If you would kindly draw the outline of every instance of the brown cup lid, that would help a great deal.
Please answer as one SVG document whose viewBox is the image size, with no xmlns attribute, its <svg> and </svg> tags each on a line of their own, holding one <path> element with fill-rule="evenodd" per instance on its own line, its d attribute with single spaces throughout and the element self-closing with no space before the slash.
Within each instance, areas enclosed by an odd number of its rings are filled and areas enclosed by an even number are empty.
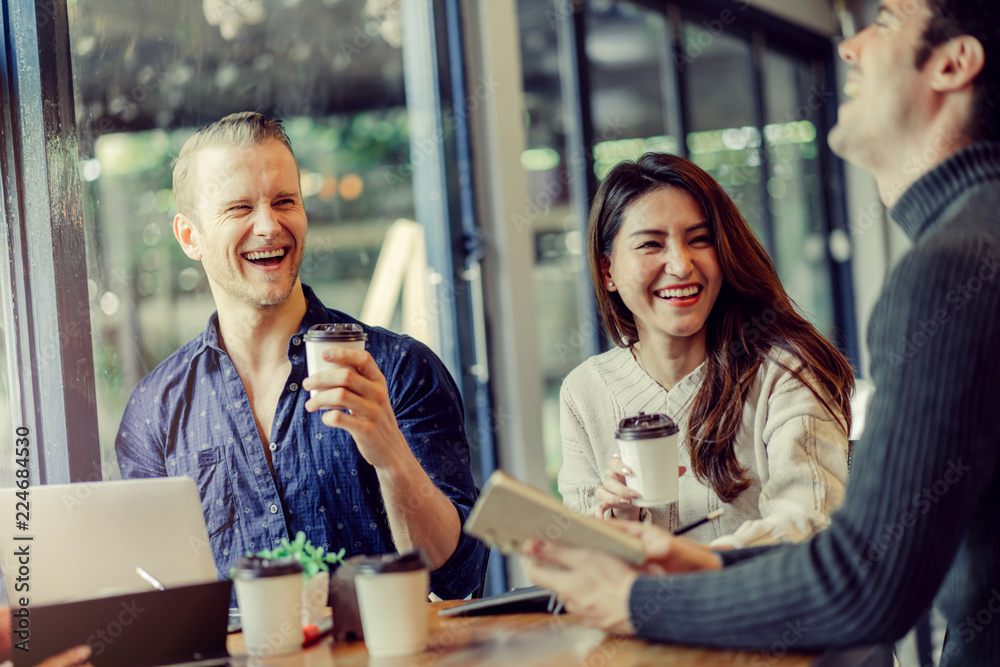
<svg viewBox="0 0 1000 667">
<path fill-rule="evenodd" d="M 647 414 L 641 411 L 639 415 L 621 420 L 616 433 L 616 440 L 642 440 L 674 435 L 680 431 L 671 418 L 664 414 Z"/>
<path fill-rule="evenodd" d="M 338 342 L 365 341 L 367 337 L 362 326 L 355 323 L 324 323 L 311 326 L 304 336 L 305 340 L 311 342 Z"/>
<path fill-rule="evenodd" d="M 274 559 L 255 557 L 245 557 L 238 560 L 233 572 L 233 579 L 248 580 L 269 577 L 282 576 L 292 574 L 302 574 L 303 568 L 300 563 L 291 558 L 280 558 Z"/>
<path fill-rule="evenodd" d="M 390 554 L 367 558 L 356 563 L 355 570 L 357 574 L 368 576 L 380 574 L 415 571 L 430 569 L 421 549 L 417 549 L 401 554 Z"/>
</svg>

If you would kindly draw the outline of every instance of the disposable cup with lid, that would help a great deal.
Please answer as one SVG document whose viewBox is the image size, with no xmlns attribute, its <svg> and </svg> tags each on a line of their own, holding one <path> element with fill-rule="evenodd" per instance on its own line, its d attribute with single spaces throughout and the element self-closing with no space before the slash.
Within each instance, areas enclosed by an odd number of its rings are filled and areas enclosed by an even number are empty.
<svg viewBox="0 0 1000 667">
<path fill-rule="evenodd" d="M 292 559 L 240 558 L 232 573 L 241 616 L 242 633 L 246 650 L 252 656 L 265 656 L 293 651 L 301 648 L 303 637 L 301 619 L 303 567 Z"/>
<path fill-rule="evenodd" d="M 365 643 L 371 657 L 391 657 L 419 653 L 425 649 L 428 636 L 428 613 L 427 608 L 429 584 L 428 565 L 419 550 L 405 554 L 375 557 L 358 562 L 355 566 L 355 581 Z"/>
<path fill-rule="evenodd" d="M 677 442 L 678 427 L 669 416 L 662 414 L 647 414 L 640 411 L 639 415 L 622 420 L 619 424 L 616 434 L 621 460 L 633 472 L 625 476 L 626 486 L 639 493 L 640 498 L 633 500 L 634 505 L 640 507 L 651 507 L 664 506 L 677 500 L 679 489 Z"/>
<path fill-rule="evenodd" d="M 307 370 L 309 375 L 328 369 L 341 368 L 339 364 L 324 360 L 322 355 L 325 350 L 332 349 L 351 349 L 364 350 L 367 337 L 362 326 L 355 323 L 324 323 L 311 326 L 304 336 L 306 350 Z M 315 396 L 317 392 L 313 389 L 310 396 Z"/>
</svg>

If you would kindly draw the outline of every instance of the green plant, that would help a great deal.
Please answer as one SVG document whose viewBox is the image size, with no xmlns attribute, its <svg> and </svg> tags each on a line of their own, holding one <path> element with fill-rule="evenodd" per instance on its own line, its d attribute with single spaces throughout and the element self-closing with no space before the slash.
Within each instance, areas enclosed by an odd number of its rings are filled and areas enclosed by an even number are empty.
<svg viewBox="0 0 1000 667">
<path fill-rule="evenodd" d="M 303 532 L 299 530 L 294 541 L 290 542 L 286 538 L 282 538 L 278 546 L 273 549 L 264 549 L 257 552 L 256 556 L 262 558 L 282 558 L 291 557 L 302 565 L 306 580 L 321 571 L 329 571 L 329 565 L 334 564 L 338 565 L 343 563 L 344 547 L 335 553 L 331 552 L 325 553 L 324 547 L 314 547 Z M 248 552 L 247 557 L 254 555 Z"/>
</svg>

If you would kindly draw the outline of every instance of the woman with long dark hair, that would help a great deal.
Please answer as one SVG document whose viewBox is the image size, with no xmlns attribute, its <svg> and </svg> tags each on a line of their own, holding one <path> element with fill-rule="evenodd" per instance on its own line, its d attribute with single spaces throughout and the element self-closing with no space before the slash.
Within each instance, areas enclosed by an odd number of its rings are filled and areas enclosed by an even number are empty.
<svg viewBox="0 0 1000 667">
<path fill-rule="evenodd" d="M 653 522 L 671 530 L 724 506 L 724 516 L 689 533 L 694 540 L 722 547 L 740 547 L 804 539 L 827 525 L 829 514 L 842 503 L 846 478 L 853 371 L 844 356 L 799 314 L 780 283 L 774 265 L 729 196 L 711 176 L 692 163 L 675 155 L 647 153 L 636 161 L 619 163 L 603 180 L 590 212 L 588 238 L 590 270 L 601 317 L 616 348 L 585 361 L 566 378 L 561 389 L 561 424 L 564 458 L 558 484 L 566 505 L 586 513 Z M 641 413 L 665 413 L 679 425 L 678 460 L 683 469 L 678 503 L 646 511 L 632 505 L 636 493 L 625 486 L 626 469 L 618 458 L 615 431 L 620 420 Z"/>
</svg>

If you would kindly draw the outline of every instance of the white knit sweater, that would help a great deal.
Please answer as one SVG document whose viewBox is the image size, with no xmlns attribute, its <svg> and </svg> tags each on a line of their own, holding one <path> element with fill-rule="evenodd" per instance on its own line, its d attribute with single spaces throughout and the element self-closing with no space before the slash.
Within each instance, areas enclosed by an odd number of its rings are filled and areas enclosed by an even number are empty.
<svg viewBox="0 0 1000 667">
<path fill-rule="evenodd" d="M 678 503 L 650 510 L 649 520 L 672 531 L 723 506 L 725 515 L 685 535 L 699 542 L 738 548 L 787 541 L 802 541 L 828 525 L 829 515 L 842 504 L 847 476 L 848 437 L 839 421 L 834 419 L 809 389 L 778 364 L 764 361 L 745 403 L 742 424 L 736 438 L 736 455 L 752 484 L 730 504 L 723 503 L 709 486 L 694 478 L 685 436 L 689 410 L 703 377 L 704 363 L 666 392 L 638 364 L 629 349 L 617 348 L 587 360 L 567 376 L 561 388 L 561 426 L 563 462 L 557 481 L 566 506 L 591 515 L 596 504 L 595 491 L 601 484 L 611 455 L 619 450 L 614 435 L 619 421 L 642 412 L 667 414 L 679 425 L 678 462 L 689 470 L 680 479 Z M 775 356 L 787 366 L 797 368 L 798 360 L 783 351 L 775 351 Z"/>
</svg>

